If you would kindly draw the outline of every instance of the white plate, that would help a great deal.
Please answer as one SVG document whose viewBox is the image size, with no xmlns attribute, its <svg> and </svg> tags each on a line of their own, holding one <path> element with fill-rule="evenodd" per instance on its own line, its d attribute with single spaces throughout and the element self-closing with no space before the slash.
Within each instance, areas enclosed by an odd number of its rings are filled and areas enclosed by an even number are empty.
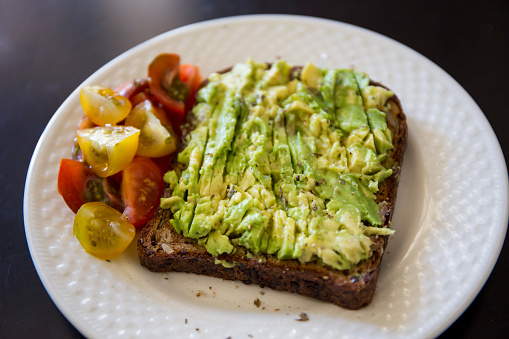
<svg viewBox="0 0 509 339">
<path fill-rule="evenodd" d="M 187 26 L 164 34 L 135 47 L 107 64 L 86 80 L 84 84 L 99 84 L 113 87 L 132 78 L 145 76 L 148 63 L 160 52 L 178 52 L 184 62 L 198 64 L 205 75 L 251 57 L 258 61 L 273 61 L 280 57 L 300 65 L 309 60 L 324 67 L 353 67 L 366 72 L 398 93 L 408 117 L 409 136 L 393 227 L 397 232 L 390 240 L 382 266 L 378 289 L 371 305 L 359 311 L 348 311 L 332 305 L 299 296 L 211 278 L 185 274 L 154 274 L 139 265 L 134 245 L 112 262 L 100 261 L 85 253 L 72 235 L 73 215 L 56 191 L 56 181 L 60 158 L 69 156 L 76 125 L 82 115 L 77 88 L 55 114 L 44 131 L 35 150 L 27 176 L 24 201 L 24 211 L 26 234 L 33 261 L 44 285 L 54 302 L 75 327 L 87 337 L 128 337 L 170 334 L 178 337 L 243 338 L 317 337 L 322 338 L 355 337 L 432 337 L 442 332 L 463 312 L 480 290 L 490 273 L 499 254 L 506 231 L 508 216 L 508 184 L 506 168 L 498 141 L 482 112 L 461 86 L 436 65 L 414 51 L 386 37 L 351 25 L 320 19 L 293 16 L 264 15 L 227 18 Z M 302 311 L 308 315 L 310 321 L 296 321 Z"/>
</svg>

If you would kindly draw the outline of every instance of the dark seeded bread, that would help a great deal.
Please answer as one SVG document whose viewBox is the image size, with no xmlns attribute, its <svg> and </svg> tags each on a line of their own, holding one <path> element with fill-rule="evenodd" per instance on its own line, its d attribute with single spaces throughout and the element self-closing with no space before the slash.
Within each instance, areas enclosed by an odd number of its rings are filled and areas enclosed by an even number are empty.
<svg viewBox="0 0 509 339">
<path fill-rule="evenodd" d="M 240 246 L 233 255 L 221 255 L 216 259 L 193 239 L 186 238 L 174 231 L 170 223 L 172 216 L 169 210 L 159 209 L 153 218 L 143 230 L 137 246 L 140 263 L 151 271 L 160 272 L 176 271 L 206 275 L 224 279 L 241 281 L 246 284 L 254 284 L 280 291 L 296 293 L 332 303 L 348 309 L 358 309 L 369 304 L 374 296 L 383 253 L 388 241 L 388 236 L 372 236 L 375 250 L 371 258 L 358 264 L 353 270 L 341 271 L 326 267 L 318 262 L 302 264 L 297 260 L 278 260 L 270 255 L 248 255 L 247 251 Z M 393 213 L 401 167 L 407 139 L 407 123 L 399 99 L 394 95 L 389 101 L 391 109 L 387 114 L 388 125 L 393 133 L 394 148 L 384 165 L 393 170 L 393 174 L 383 182 L 377 195 L 377 201 L 380 205 L 380 213 L 384 227 L 389 227 Z M 378 83 L 372 82 L 373 85 L 383 86 Z M 189 118 L 192 126 L 192 115 Z"/>
</svg>

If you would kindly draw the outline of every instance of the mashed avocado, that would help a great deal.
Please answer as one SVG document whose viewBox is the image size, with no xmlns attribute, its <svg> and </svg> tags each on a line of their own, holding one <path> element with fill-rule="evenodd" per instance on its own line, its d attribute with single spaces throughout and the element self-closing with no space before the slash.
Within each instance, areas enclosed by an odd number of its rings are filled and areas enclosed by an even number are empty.
<svg viewBox="0 0 509 339">
<path fill-rule="evenodd" d="M 393 92 L 369 84 L 367 75 L 353 70 L 337 69 L 320 69 L 310 63 L 306 64 L 298 77 L 287 62 L 280 60 L 270 66 L 248 60 L 234 66 L 230 72 L 210 75 L 207 85 L 198 92 L 198 105 L 192 110 L 198 124 L 187 137 L 187 146 L 178 156 L 178 161 L 184 165 L 184 172 L 167 172 L 165 179 L 172 191 L 172 196 L 161 200 L 161 208 L 170 208 L 174 216 L 171 222 L 176 231 L 199 241 L 213 256 L 233 252 L 236 246 L 243 246 L 254 254 L 269 254 L 281 259 L 297 259 L 303 263 L 317 259 L 327 265 L 340 270 L 348 269 L 372 255 L 370 234 L 384 235 L 393 233 L 389 229 L 379 227 L 382 223 L 374 197 L 380 183 L 393 173 L 382 163 L 392 148 L 392 136 L 385 119 L 386 102 Z"/>
</svg>

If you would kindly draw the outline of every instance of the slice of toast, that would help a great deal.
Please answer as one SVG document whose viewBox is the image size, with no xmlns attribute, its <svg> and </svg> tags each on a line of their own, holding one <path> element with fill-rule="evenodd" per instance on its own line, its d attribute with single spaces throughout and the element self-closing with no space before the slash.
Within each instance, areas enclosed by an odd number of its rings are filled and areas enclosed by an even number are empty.
<svg viewBox="0 0 509 339">
<path fill-rule="evenodd" d="M 185 272 L 211 276 L 224 279 L 241 281 L 246 284 L 254 284 L 280 291 L 296 293 L 332 303 L 348 309 L 358 309 L 371 303 L 375 291 L 382 258 L 389 236 L 371 235 L 373 255 L 347 270 L 338 270 L 322 264 L 319 260 L 303 263 L 295 259 L 278 260 L 274 255 L 262 254 L 253 254 L 241 246 L 236 246 L 233 254 L 221 254 L 215 257 L 208 253 L 205 247 L 198 244 L 197 240 L 185 237 L 181 234 L 177 233 L 171 224 L 172 214 L 170 210 L 160 208 L 152 219 L 142 231 L 137 247 L 140 263 L 153 272 Z M 395 94 L 387 100 L 386 116 L 387 124 L 393 135 L 392 143 L 394 147 L 384 161 L 384 165 L 392 170 L 392 174 L 380 184 L 376 197 L 382 222 L 381 227 L 389 227 L 392 219 L 401 167 L 407 139 L 407 127 L 406 118 L 399 100 Z M 190 115 L 189 119 L 192 130 L 194 116 Z M 384 87 L 378 83 L 370 81 L 370 85 Z M 182 165 L 175 161 L 173 166 L 177 167 Z M 184 139 L 189 130 L 184 130 Z"/>
</svg>

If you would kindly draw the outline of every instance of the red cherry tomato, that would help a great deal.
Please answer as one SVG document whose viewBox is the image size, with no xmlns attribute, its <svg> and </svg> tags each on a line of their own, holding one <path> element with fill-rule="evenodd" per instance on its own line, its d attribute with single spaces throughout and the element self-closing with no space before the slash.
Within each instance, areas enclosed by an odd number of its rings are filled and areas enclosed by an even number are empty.
<svg viewBox="0 0 509 339">
<path fill-rule="evenodd" d="M 148 71 L 150 90 L 157 100 L 160 103 L 169 111 L 183 118 L 187 112 L 194 104 L 196 92 L 198 90 L 201 80 L 199 69 L 197 66 L 186 64 L 180 65 L 180 55 L 171 53 L 169 54 L 161 54 L 154 59 L 149 66 Z"/>
<path fill-rule="evenodd" d="M 115 92 L 131 100 L 135 95 L 149 90 L 149 84 L 148 79 L 134 79 L 134 80 L 124 83 L 115 89 Z M 131 105 L 134 107 L 135 105 L 136 104 Z"/>
<path fill-rule="evenodd" d="M 60 165 L 57 184 L 59 193 L 72 211 L 76 213 L 82 205 L 88 202 L 102 202 L 120 211 L 123 211 L 123 204 L 116 189 L 112 183 L 105 178 L 100 178 L 84 163 L 76 160 L 66 159 L 62 159 Z"/>
<path fill-rule="evenodd" d="M 131 101 L 133 105 L 133 108 L 137 106 L 138 104 L 147 100 L 151 101 L 152 103 L 156 102 L 154 98 L 150 93 L 146 92 L 140 92 L 132 97 Z"/>
<path fill-rule="evenodd" d="M 185 106 L 186 113 L 191 110 L 195 103 L 196 97 L 196 93 L 198 90 L 202 81 L 198 66 L 187 64 L 182 64 L 180 67 L 180 77 L 181 81 L 187 85 L 188 89 L 188 95 Z"/>
<path fill-rule="evenodd" d="M 179 71 L 180 61 L 180 55 L 172 53 L 170 54 L 160 54 L 149 64 L 148 71 L 150 91 L 163 106 L 172 112 L 181 116 L 184 116 L 185 112 L 185 104 L 187 96 L 187 89 L 180 79 Z"/>
<path fill-rule="evenodd" d="M 126 207 L 123 213 L 130 221 L 136 227 L 142 226 L 148 222 L 159 207 L 160 199 L 163 193 L 165 186 L 162 173 L 158 166 L 151 160 L 147 158 L 137 157 L 123 170 L 121 188 L 121 195 Z"/>
<path fill-rule="evenodd" d="M 163 174 L 167 172 L 170 168 L 171 162 L 174 155 L 175 154 L 169 154 L 169 155 L 157 158 L 151 158 L 151 159 L 159 168 Z"/>
</svg>

